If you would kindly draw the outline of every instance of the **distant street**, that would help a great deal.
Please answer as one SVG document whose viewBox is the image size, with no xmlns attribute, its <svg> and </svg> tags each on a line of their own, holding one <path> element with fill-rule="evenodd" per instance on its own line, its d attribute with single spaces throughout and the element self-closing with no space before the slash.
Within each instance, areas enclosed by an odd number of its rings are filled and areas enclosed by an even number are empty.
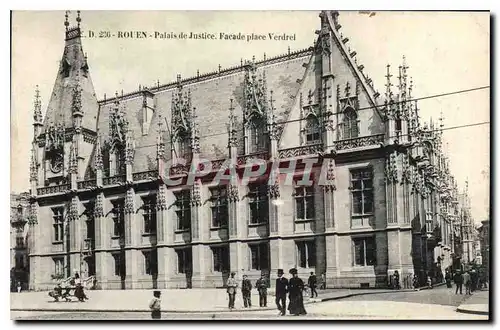
<svg viewBox="0 0 500 330">
<path fill-rule="evenodd" d="M 161 318 L 179 320 L 208 319 L 267 319 L 271 320 L 288 319 L 321 319 L 344 320 L 369 319 L 406 319 L 429 320 L 458 320 L 462 319 L 487 320 L 487 316 L 463 314 L 456 312 L 456 307 L 467 297 L 463 295 L 455 295 L 454 291 L 443 286 L 430 290 L 424 290 L 417 292 L 400 292 L 365 295 L 306 305 L 308 316 L 288 316 L 282 317 L 277 315 L 277 310 L 258 311 L 240 310 L 230 312 L 208 313 L 163 313 Z M 123 313 L 113 312 L 102 313 L 98 312 L 12 312 L 12 318 L 27 320 L 97 320 L 150 319 L 149 313 L 141 312 L 127 312 Z"/>
</svg>

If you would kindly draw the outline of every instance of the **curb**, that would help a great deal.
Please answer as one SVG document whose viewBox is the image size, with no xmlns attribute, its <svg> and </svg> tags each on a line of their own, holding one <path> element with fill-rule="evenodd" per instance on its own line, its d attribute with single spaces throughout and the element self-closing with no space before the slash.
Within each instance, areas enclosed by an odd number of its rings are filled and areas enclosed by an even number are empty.
<svg viewBox="0 0 500 330">
<path fill-rule="evenodd" d="M 466 314 L 483 315 L 489 315 L 489 311 L 481 311 L 471 310 L 463 308 L 458 307 L 456 310 L 458 312 Z"/>
<path fill-rule="evenodd" d="M 90 312 L 113 313 L 125 312 L 150 313 L 151 309 L 129 309 L 125 310 L 111 309 L 94 309 L 88 308 L 72 309 L 31 308 L 11 308 L 10 312 L 59 312 L 63 313 L 70 312 Z M 356 296 L 378 294 L 384 294 L 398 292 L 416 292 L 428 289 L 428 286 L 416 289 L 412 289 L 390 290 L 374 292 L 355 293 L 351 293 L 333 297 L 318 299 L 314 301 L 304 301 L 305 305 L 323 302 L 343 299 Z M 172 313 L 185 314 L 190 313 L 209 314 L 220 313 L 249 312 L 275 310 L 275 307 L 270 307 L 262 308 L 245 309 L 235 309 L 234 311 L 222 310 L 207 310 L 203 311 L 191 310 L 161 310 L 162 313 Z M 437 287 L 445 284 L 443 283 L 432 286 Z"/>
</svg>

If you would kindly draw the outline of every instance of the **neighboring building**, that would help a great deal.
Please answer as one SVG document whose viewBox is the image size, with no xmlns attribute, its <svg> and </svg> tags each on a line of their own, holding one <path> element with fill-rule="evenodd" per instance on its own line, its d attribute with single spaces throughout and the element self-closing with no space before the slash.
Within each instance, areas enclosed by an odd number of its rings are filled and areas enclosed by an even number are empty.
<svg viewBox="0 0 500 330">
<path fill-rule="evenodd" d="M 481 227 L 479 227 L 478 232 L 479 232 L 480 248 L 482 260 L 482 264 L 486 271 L 487 272 L 489 271 L 489 267 L 490 245 L 490 238 L 489 234 L 490 226 L 489 228 L 490 223 L 489 219 L 481 222 Z"/>
<path fill-rule="evenodd" d="M 339 33 L 338 12 L 324 11 L 320 14 L 321 29 L 314 47 L 259 61 L 246 61 L 234 67 L 175 81 L 97 101 L 87 60 L 82 49 L 79 16 L 77 28 L 66 25 L 66 44 L 44 120 L 39 97 L 35 99 L 33 148 L 31 159 L 31 203 L 29 222 L 34 240 L 30 255 L 32 289 L 52 288 L 55 279 L 70 275 L 76 270 L 87 276 L 95 274 L 100 287 L 111 289 L 207 287 L 223 286 L 230 271 L 244 272 L 255 280 L 265 270 L 274 279 L 277 269 L 298 267 L 301 277 L 311 272 L 325 273 L 329 287 L 385 287 L 389 278 L 397 269 L 402 277 L 418 272 L 421 279 L 451 266 L 460 211 L 457 202 L 456 183 L 449 171 L 448 161 L 442 152 L 440 127 L 420 123 L 416 101 L 411 101 L 412 85 L 405 62 L 400 68 L 397 84 L 393 81 L 388 67 L 385 99 L 378 93 L 346 44 L 348 39 Z M 268 172 L 247 185 L 233 178 L 221 185 L 213 184 L 214 173 L 224 167 L 240 175 L 255 164 L 254 159 L 266 161 Z M 191 160 L 195 165 L 199 159 L 209 159 L 213 173 L 190 184 L 187 180 Z M 274 172 L 272 164 L 288 167 L 293 160 L 298 162 L 291 185 L 269 179 Z M 316 183 L 309 187 L 299 183 L 302 176 L 311 173 Z M 321 167 L 328 180 L 327 184 L 318 185 Z M 167 179 L 180 179 L 177 185 L 167 184 Z"/>
<path fill-rule="evenodd" d="M 28 239 L 27 238 L 28 229 L 27 220 L 27 214 L 29 203 L 29 193 L 22 193 L 20 194 L 11 194 L 10 197 L 10 257 L 11 281 L 14 283 L 21 282 L 23 288 L 27 288 L 29 281 Z"/>
</svg>

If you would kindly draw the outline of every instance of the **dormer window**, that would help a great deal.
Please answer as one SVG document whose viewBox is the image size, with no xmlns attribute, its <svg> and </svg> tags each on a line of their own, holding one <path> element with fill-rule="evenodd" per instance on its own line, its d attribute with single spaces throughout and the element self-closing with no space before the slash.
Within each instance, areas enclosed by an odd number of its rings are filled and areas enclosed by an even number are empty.
<svg viewBox="0 0 500 330">
<path fill-rule="evenodd" d="M 249 126 L 248 139 L 249 144 L 248 153 L 255 153 L 265 151 L 267 147 L 267 136 L 264 121 L 258 117 L 254 117 L 251 121 Z"/>
<path fill-rule="evenodd" d="M 349 107 L 344 111 L 343 130 L 343 138 L 345 139 L 349 139 L 358 137 L 359 134 L 358 119 L 356 111 L 353 108 Z"/>
<path fill-rule="evenodd" d="M 177 141 L 177 150 L 178 152 L 177 157 L 179 158 L 188 159 L 191 153 L 191 148 L 190 139 L 188 134 L 185 130 L 181 130 L 178 132 Z"/>
<path fill-rule="evenodd" d="M 314 116 L 310 115 L 307 119 L 306 121 L 305 132 L 305 138 L 306 144 L 314 144 L 319 143 L 321 139 L 320 134 L 320 130 L 319 123 L 318 119 Z"/>
</svg>

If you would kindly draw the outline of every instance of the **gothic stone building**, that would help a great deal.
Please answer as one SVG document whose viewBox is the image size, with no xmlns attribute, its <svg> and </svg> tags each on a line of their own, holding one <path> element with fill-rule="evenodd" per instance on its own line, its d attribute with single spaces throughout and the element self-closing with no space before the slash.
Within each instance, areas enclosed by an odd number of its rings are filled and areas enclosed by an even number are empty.
<svg viewBox="0 0 500 330">
<path fill-rule="evenodd" d="M 450 259 L 452 219 L 440 213 L 440 203 L 446 199 L 443 188 L 453 181 L 442 174 L 439 131 L 420 124 L 416 102 L 411 101 L 412 86 L 404 62 L 394 79 L 388 69 L 385 97 L 379 94 L 348 46 L 348 38 L 342 35 L 337 12 L 324 11 L 320 13 L 318 36 L 314 47 L 259 61 L 243 61 L 234 67 L 185 79 L 179 75 L 176 81 L 98 100 L 93 88 L 89 65 L 82 49 L 79 13 L 76 27 L 70 27 L 66 18 L 65 48 L 44 119 L 39 96 L 34 102 L 34 137 L 31 159 L 30 232 L 30 284 L 32 289 L 48 289 L 59 279 L 77 271 L 86 276 L 95 275 L 101 288 L 114 289 L 209 287 L 222 287 L 230 271 L 255 279 L 264 271 L 274 280 L 277 269 L 298 268 L 301 276 L 325 273 L 328 287 L 383 287 L 396 269 L 401 274 L 426 274 L 433 266 L 447 267 Z M 297 165 L 291 185 L 266 174 L 245 184 L 236 178 L 218 184 L 213 178 L 218 169 L 225 168 L 241 176 L 245 168 L 252 167 L 256 158 L 285 169 L 294 161 Z M 197 164 L 198 159 L 209 159 L 213 172 L 188 183 L 189 171 L 203 171 Z M 305 173 L 317 179 L 326 170 L 327 185 L 315 179 L 312 186 L 301 185 L 300 180 Z M 171 186 L 167 181 L 180 178 L 180 183 Z"/>
</svg>

